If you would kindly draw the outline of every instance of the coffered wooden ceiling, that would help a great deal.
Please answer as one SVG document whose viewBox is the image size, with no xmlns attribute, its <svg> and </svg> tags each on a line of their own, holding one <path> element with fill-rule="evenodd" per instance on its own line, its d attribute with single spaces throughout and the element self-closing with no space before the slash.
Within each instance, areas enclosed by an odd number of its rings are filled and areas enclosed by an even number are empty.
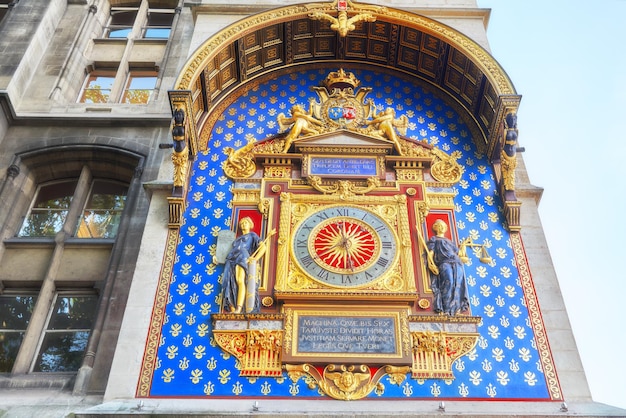
<svg viewBox="0 0 626 418">
<path fill-rule="evenodd" d="M 504 113 L 516 109 L 520 101 L 512 84 L 504 72 L 488 53 L 477 44 L 455 30 L 425 17 L 397 10 L 385 8 L 379 13 L 373 13 L 377 19 L 373 22 L 360 22 L 343 38 L 332 28 L 329 21 L 311 19 L 310 10 L 303 4 L 259 14 L 234 24 L 207 41 L 190 60 L 178 79 L 177 88 L 181 90 L 191 90 L 196 123 L 201 122 L 214 105 L 234 88 L 257 77 L 285 67 L 325 63 L 334 68 L 339 66 L 349 70 L 350 64 L 368 64 L 396 70 L 425 81 L 448 93 L 471 114 L 484 134 L 492 153 L 499 141 L 488 140 L 497 136 Z"/>
</svg>

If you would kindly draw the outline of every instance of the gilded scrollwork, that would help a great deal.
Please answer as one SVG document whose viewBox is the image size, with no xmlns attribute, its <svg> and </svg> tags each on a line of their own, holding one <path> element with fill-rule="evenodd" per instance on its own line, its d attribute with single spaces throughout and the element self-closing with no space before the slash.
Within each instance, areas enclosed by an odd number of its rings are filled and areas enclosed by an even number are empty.
<svg viewBox="0 0 626 418">
<path fill-rule="evenodd" d="M 462 175 L 463 169 L 453 157 L 438 149 L 433 146 L 432 152 L 436 158 L 436 159 L 431 168 L 431 174 L 438 181 L 446 183 L 455 183 L 459 181 Z"/>
<path fill-rule="evenodd" d="M 316 190 L 324 194 L 335 195 L 344 200 L 355 195 L 361 195 L 366 194 L 380 187 L 380 179 L 376 177 L 371 177 L 367 179 L 367 186 L 363 187 L 359 187 L 353 182 L 349 180 L 337 180 L 331 185 L 324 185 L 320 176 L 309 176 L 307 180 L 310 185 Z"/>
<path fill-rule="evenodd" d="M 316 368 L 309 364 L 295 365 L 286 364 L 285 367 L 291 380 L 295 383 L 302 377 L 310 376 L 313 380 L 308 384 L 312 390 L 316 386 L 325 394 L 335 399 L 342 400 L 357 400 L 365 397 L 374 390 L 379 394 L 384 393 L 384 386 L 380 380 L 385 376 L 389 376 L 389 380 L 392 384 L 401 385 L 410 369 L 408 366 L 384 366 L 380 368 L 373 374 L 367 365 L 344 365 L 328 364 L 321 373 Z"/>
</svg>

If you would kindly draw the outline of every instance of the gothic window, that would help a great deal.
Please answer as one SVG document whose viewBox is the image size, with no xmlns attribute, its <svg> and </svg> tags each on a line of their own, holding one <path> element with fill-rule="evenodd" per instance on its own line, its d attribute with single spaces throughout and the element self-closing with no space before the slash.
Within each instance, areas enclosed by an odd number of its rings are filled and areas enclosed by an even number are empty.
<svg viewBox="0 0 626 418">
<path fill-rule="evenodd" d="M 100 73 L 93 73 L 88 75 L 80 97 L 79 102 L 86 103 L 107 103 L 109 100 L 115 80 L 115 72 L 111 71 L 112 72 Z"/>
<path fill-rule="evenodd" d="M 30 295 L 26 292 L 15 295 L 9 294 L 0 295 L 0 373 L 6 373 L 11 372 L 13 365 L 23 339 L 35 305 L 36 299 L 36 295 Z"/>
<path fill-rule="evenodd" d="M 81 238 L 112 238 L 116 236 L 127 194 L 127 185 L 117 182 L 96 179 L 92 183 L 86 199 L 79 197 L 75 204 L 81 204 L 84 200 L 84 208 L 77 224 L 70 225 L 70 229 L 75 232 L 75 236 Z M 40 186 L 29 213 L 26 217 L 17 237 L 53 237 L 62 229 L 66 222 L 75 222 L 67 219 L 72 204 L 78 180 L 71 180 L 47 184 Z"/>
<path fill-rule="evenodd" d="M 172 29 L 177 11 L 176 7 L 178 3 L 176 0 L 163 0 L 158 2 L 158 8 L 151 7 L 149 0 L 137 0 L 120 3 L 110 9 L 109 21 L 104 28 L 102 38 L 108 39 L 94 39 L 94 47 L 91 53 L 89 71 L 77 101 L 81 103 L 95 104 L 102 103 L 147 104 L 152 99 L 158 76 L 158 68 L 162 62 Z M 117 51 L 112 55 L 111 50 Z"/>
<path fill-rule="evenodd" d="M 0 189 L 0 200 L 13 202 L 11 209 L 0 217 L 6 221 L 0 227 L 7 232 L 0 256 L 0 372 L 15 376 L 32 373 L 44 383 L 50 379 L 71 381 L 73 374 L 83 366 L 87 353 L 106 365 L 111 351 L 99 350 L 104 343 L 100 338 L 106 319 L 101 322 L 94 321 L 99 311 L 107 318 L 112 289 L 106 281 L 125 274 L 118 263 L 131 249 L 116 245 L 117 240 L 125 241 L 132 229 L 130 218 L 137 216 L 137 206 L 129 207 L 136 199 L 127 198 L 141 193 L 141 185 L 137 178 L 138 168 L 144 163 L 141 155 L 115 147 L 95 145 L 66 145 L 27 152 L 17 156 L 15 187 Z"/>
<path fill-rule="evenodd" d="M 138 10 L 137 9 L 127 10 L 120 10 L 112 9 L 108 25 L 105 29 L 105 37 L 110 38 L 127 38 L 130 36 L 134 23 L 136 19 Z"/>
<path fill-rule="evenodd" d="M 91 330 L 97 304 L 97 296 L 93 294 L 81 295 L 61 293 L 56 293 L 48 321 L 33 368 L 33 372 L 75 372 L 80 368 Z"/>
<path fill-rule="evenodd" d="M 149 100 L 156 84 L 157 78 L 156 72 L 149 72 L 131 71 L 129 75 L 122 99 L 122 103 L 137 104 L 146 104 Z"/>
</svg>

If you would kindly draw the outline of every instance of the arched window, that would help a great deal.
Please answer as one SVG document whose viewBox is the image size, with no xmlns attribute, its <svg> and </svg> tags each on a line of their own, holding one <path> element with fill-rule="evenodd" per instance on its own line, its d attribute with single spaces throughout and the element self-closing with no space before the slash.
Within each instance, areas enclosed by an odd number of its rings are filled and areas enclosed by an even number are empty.
<svg viewBox="0 0 626 418">
<path fill-rule="evenodd" d="M 117 268 L 112 262 L 114 251 L 125 251 L 121 246 L 116 250 L 115 242 L 129 229 L 126 211 L 129 197 L 142 191 L 136 175 L 144 161 L 140 155 L 112 147 L 83 145 L 38 150 L 20 155 L 14 171 L 19 173 L 12 181 L 13 188 L 4 188 L 0 199 L 14 203 L 0 219 L 7 219 L 1 228 L 3 239 L 0 251 L 0 373 L 71 373 L 79 370 L 89 344 L 98 310 L 109 301 L 100 292 L 107 280 L 117 274 Z"/>
</svg>

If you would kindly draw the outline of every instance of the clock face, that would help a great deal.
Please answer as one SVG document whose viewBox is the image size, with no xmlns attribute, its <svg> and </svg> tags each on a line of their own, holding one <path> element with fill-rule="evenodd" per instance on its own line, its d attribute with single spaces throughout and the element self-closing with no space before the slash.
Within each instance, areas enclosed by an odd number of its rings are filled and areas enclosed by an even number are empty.
<svg viewBox="0 0 626 418">
<path fill-rule="evenodd" d="M 297 226 L 293 244 L 293 255 L 302 270 L 315 280 L 334 286 L 361 286 L 376 280 L 386 274 L 394 264 L 397 254 L 396 235 L 388 224 L 379 216 L 363 208 L 352 206 L 333 206 L 324 208 L 309 216 Z"/>
</svg>

